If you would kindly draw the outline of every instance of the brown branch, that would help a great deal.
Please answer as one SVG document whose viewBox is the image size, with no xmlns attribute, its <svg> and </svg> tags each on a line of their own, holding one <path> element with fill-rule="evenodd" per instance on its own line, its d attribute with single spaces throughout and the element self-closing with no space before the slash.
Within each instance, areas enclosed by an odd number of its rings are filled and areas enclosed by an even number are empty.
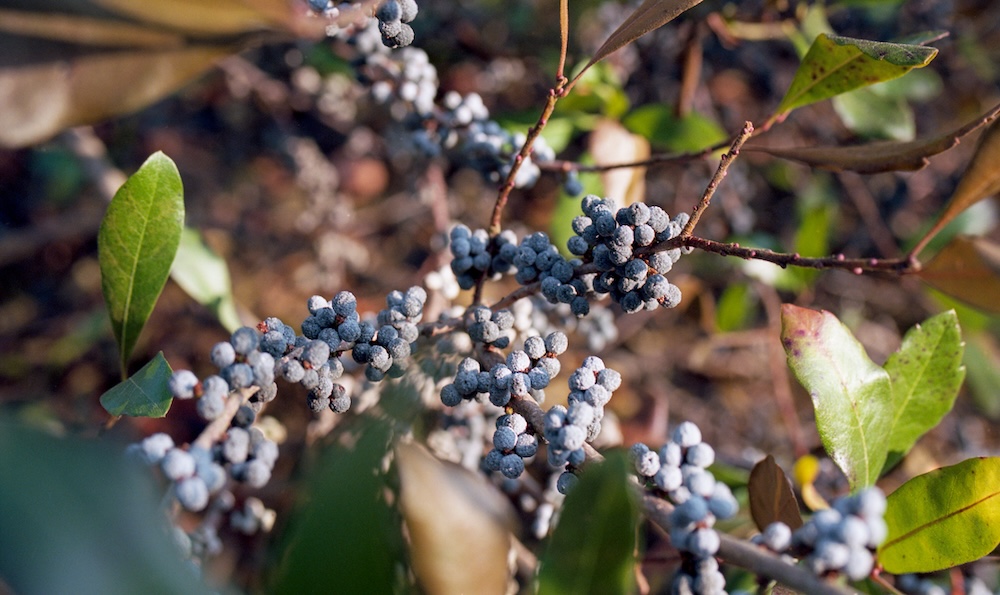
<svg viewBox="0 0 1000 595">
<path fill-rule="evenodd" d="M 881 259 L 875 258 L 847 258 L 842 254 L 823 257 L 803 257 L 796 253 L 782 253 L 760 248 L 746 248 L 737 243 L 723 243 L 694 236 L 674 238 L 654 247 L 659 250 L 662 244 L 669 247 L 686 246 L 725 256 L 734 256 L 749 260 L 761 260 L 771 262 L 783 268 L 790 266 L 819 269 L 836 269 L 847 270 L 857 274 L 868 272 L 886 272 L 898 274 L 908 274 L 918 270 L 918 264 L 915 260 L 904 258 Z"/>
<path fill-rule="evenodd" d="M 706 188 L 700 201 L 692 213 L 690 218 L 681 233 L 681 237 L 690 237 L 701 216 L 710 204 L 711 199 L 727 172 L 729 167 L 738 155 L 743 143 L 753 134 L 754 128 L 749 120 L 734 140 L 729 151 L 722 156 L 718 167 L 713 177 Z"/>
</svg>

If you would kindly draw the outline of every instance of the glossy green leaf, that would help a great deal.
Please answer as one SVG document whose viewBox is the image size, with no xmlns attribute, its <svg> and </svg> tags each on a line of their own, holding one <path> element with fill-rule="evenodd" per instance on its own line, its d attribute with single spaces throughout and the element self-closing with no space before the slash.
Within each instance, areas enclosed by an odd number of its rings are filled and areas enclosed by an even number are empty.
<svg viewBox="0 0 1000 595">
<path fill-rule="evenodd" d="M 833 314 L 785 304 L 782 308 L 782 341 L 790 368 L 812 398 L 819 435 L 828 454 L 847 476 L 852 490 L 873 485 L 878 478 L 887 456 L 889 433 L 892 426 L 892 388 L 889 375 L 868 357 L 863 347 Z"/>
<path fill-rule="evenodd" d="M 211 309 L 222 325 L 231 332 L 242 326 L 232 293 L 229 271 L 226 262 L 206 245 L 199 231 L 185 227 L 182 233 L 176 257 L 170 271 L 171 278 L 192 298 Z"/>
<path fill-rule="evenodd" d="M 131 376 L 103 394 L 100 399 L 101 404 L 108 413 L 114 416 L 125 415 L 140 417 L 164 417 L 172 404 L 172 396 L 168 388 L 168 382 L 172 371 L 161 351 L 152 360 Z"/>
<path fill-rule="evenodd" d="M 663 104 L 648 104 L 635 109 L 624 118 L 623 123 L 627 129 L 646 138 L 657 148 L 679 153 L 696 152 L 712 146 L 728 138 L 727 134 L 717 123 L 698 113 L 692 112 L 681 118 L 675 116 L 671 107 Z"/>
<path fill-rule="evenodd" d="M 762 531 L 771 523 L 781 521 L 794 530 L 803 525 L 801 514 L 790 482 L 785 474 L 772 455 L 768 455 L 752 468 L 747 486 L 751 516 L 758 530 Z"/>
<path fill-rule="evenodd" d="M 545 595 L 595 593 L 610 595 L 632 593 L 635 589 L 635 550 L 639 506 L 630 488 L 627 456 L 621 452 L 612 452 L 603 463 L 588 465 L 566 498 L 558 523 L 540 563 L 538 594 Z"/>
<path fill-rule="evenodd" d="M 0 576 L 6 593 L 72 593 L 76 595 L 133 595 L 139 593 L 175 593 L 198 594 L 221 591 L 207 588 L 173 543 L 167 519 L 158 503 L 163 493 L 156 494 L 148 469 L 132 466 L 122 452 L 123 445 L 54 436 L 21 426 L 0 413 L 0 494 Z"/>
<path fill-rule="evenodd" d="M 899 77 L 912 69 L 926 66 L 937 54 L 938 49 L 921 46 L 863 40 L 824 34 L 820 34 L 814 41 L 798 69 L 789 88 L 776 111 L 776 117 L 781 117 L 796 108 L 826 99 L 865 86 Z"/>
<path fill-rule="evenodd" d="M 907 332 L 899 349 L 888 358 L 884 368 L 891 378 L 893 390 L 893 421 L 888 448 L 889 452 L 886 469 L 895 465 L 922 435 L 937 425 L 952 408 L 965 375 L 965 370 L 962 365 L 963 347 L 957 316 L 954 311 L 947 311 L 932 317 Z"/>
<path fill-rule="evenodd" d="M 175 163 L 161 152 L 156 152 L 119 189 L 109 206 L 101 225 L 98 236 L 99 261 L 102 278 L 102 287 L 114 334 L 119 346 L 121 368 L 124 374 L 126 363 L 166 281 L 179 244 L 184 218 L 183 188 Z"/>
<path fill-rule="evenodd" d="M 878 550 L 878 559 L 886 571 L 896 574 L 932 572 L 978 560 L 995 549 L 1000 542 L 1000 457 L 971 459 L 912 478 L 889 496 L 885 519 L 888 526 L 888 536 Z"/>
<path fill-rule="evenodd" d="M 308 481 L 306 488 L 300 492 L 299 506 L 290 521 L 282 542 L 275 544 L 275 554 L 281 556 L 266 592 L 280 594 L 326 593 L 370 595 L 400 593 L 398 574 L 405 556 L 402 535 L 402 522 L 396 510 L 385 500 L 390 491 L 390 481 L 383 469 L 383 462 L 390 451 L 393 438 L 388 422 L 366 417 L 361 419 L 349 443 L 328 447 L 307 473 Z"/>
</svg>

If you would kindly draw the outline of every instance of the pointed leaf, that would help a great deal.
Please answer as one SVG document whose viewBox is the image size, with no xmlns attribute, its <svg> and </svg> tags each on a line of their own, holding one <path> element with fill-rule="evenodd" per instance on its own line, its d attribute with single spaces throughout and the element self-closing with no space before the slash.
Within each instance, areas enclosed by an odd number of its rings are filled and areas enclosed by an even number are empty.
<svg viewBox="0 0 1000 595">
<path fill-rule="evenodd" d="M 935 235 L 960 213 L 980 201 L 1000 192 L 1000 168 L 996 167 L 1000 159 L 1000 120 L 994 120 L 986 129 L 981 137 L 975 153 L 967 169 L 961 179 L 945 210 L 934 225 L 924 236 L 914 251 L 915 255 Z"/>
<path fill-rule="evenodd" d="M 584 593 L 621 594 L 634 592 L 636 535 L 639 509 L 636 499 L 629 486 L 629 467 L 626 455 L 621 452 L 611 452 L 603 463 L 588 465 L 577 483 L 567 496 L 559 521 L 541 562 L 538 591 L 539 595 L 554 595 Z"/>
<path fill-rule="evenodd" d="M 757 528 L 762 531 L 770 524 L 777 521 L 783 522 L 794 530 L 801 526 L 803 522 L 794 493 L 787 477 L 772 455 L 767 455 L 764 459 L 757 463 L 751 471 L 748 483 L 749 500 L 751 515 Z"/>
<path fill-rule="evenodd" d="M 888 374 L 868 358 L 864 349 L 845 326 L 832 314 L 785 304 L 782 308 L 782 341 L 790 367 L 800 382 L 810 394 L 814 405 L 817 428 L 826 451 L 848 478 L 852 491 L 875 483 L 886 460 L 892 417 L 892 388 Z"/>
<path fill-rule="evenodd" d="M 906 142 L 885 141 L 853 146 L 829 146 L 773 148 L 750 144 L 744 145 L 743 150 L 761 152 L 784 159 L 795 160 L 810 166 L 833 171 L 853 171 L 864 174 L 880 173 L 891 171 L 913 171 L 921 169 L 929 163 L 928 158 L 945 151 L 959 144 L 961 138 L 973 131 L 995 120 L 1000 114 L 1000 105 L 996 105 L 983 115 L 957 129 L 934 137 Z"/>
<path fill-rule="evenodd" d="M 166 281 L 179 244 L 184 218 L 183 190 L 179 174 L 173 162 L 161 152 L 156 152 L 119 189 L 109 206 L 101 225 L 98 236 L 99 261 L 102 278 L 102 287 L 114 334 L 119 346 L 121 366 L 124 374 L 125 365 Z"/>
<path fill-rule="evenodd" d="M 643 35 L 662 26 L 702 1 L 700 0 L 644 0 L 640 6 L 617 28 L 601 46 L 579 74 L 575 77 L 574 81 L 580 78 L 586 70 L 612 53 L 634 41 Z"/>
<path fill-rule="evenodd" d="M 127 415 L 137 417 L 164 417 L 172 404 L 172 396 L 168 388 L 168 384 L 172 371 L 162 352 L 159 352 L 151 361 L 130 377 L 104 393 L 100 398 L 100 402 L 106 411 L 113 416 Z"/>
<path fill-rule="evenodd" d="M 397 573 L 404 558 L 401 521 L 396 511 L 386 500 L 391 483 L 383 469 L 383 462 L 391 450 L 392 432 L 387 421 L 366 417 L 360 420 L 360 427 L 350 446 L 340 444 L 327 448 L 307 475 L 309 479 L 306 488 L 300 492 L 299 507 L 290 520 L 282 542 L 275 544 L 274 553 L 281 556 L 266 592 L 278 594 L 324 593 L 350 594 L 399 593 Z"/>
<path fill-rule="evenodd" d="M 924 281 L 946 294 L 961 300 L 979 309 L 995 314 L 1000 314 L 1000 302 L 997 298 L 1000 294 L 1000 246 L 984 238 L 975 238 L 960 236 L 954 239 L 918 272 L 918 276 Z"/>
<path fill-rule="evenodd" d="M 887 571 L 895 574 L 932 572 L 978 560 L 995 549 L 1000 542 L 1000 458 L 972 458 L 956 465 L 935 470 L 911 479 L 889 496 L 885 517 L 889 535 L 878 551 L 879 562 Z"/>
<path fill-rule="evenodd" d="M 225 261 L 207 246 L 198 231 L 186 226 L 182 233 L 178 250 L 170 272 L 171 278 L 192 298 L 211 309 L 222 325 L 231 332 L 242 326 L 233 297 L 228 266 Z"/>
<path fill-rule="evenodd" d="M 937 425 L 946 413 L 951 410 L 965 375 L 965 370 L 962 365 L 963 347 L 957 315 L 953 309 L 930 318 L 907 332 L 899 349 L 889 357 L 884 366 L 893 384 L 893 419 L 888 448 L 887 470 L 896 464 L 922 435 Z"/>
<path fill-rule="evenodd" d="M 775 117 L 779 118 L 796 108 L 829 98 L 854 89 L 899 77 L 912 69 L 924 67 L 937 55 L 938 49 L 921 46 L 863 40 L 824 34 L 820 34 L 815 40 L 798 68 L 788 91 L 776 110 Z"/>
<path fill-rule="evenodd" d="M 475 473 L 459 465 L 438 460 L 423 446 L 412 442 L 396 446 L 396 459 L 400 482 L 400 507 L 406 524 L 414 573 L 426 593 L 504 593 L 511 578 L 506 555 L 512 546 L 510 528 L 514 515 L 507 498 L 480 473 Z M 468 564 L 469 552 L 476 552 L 477 564 Z"/>
</svg>

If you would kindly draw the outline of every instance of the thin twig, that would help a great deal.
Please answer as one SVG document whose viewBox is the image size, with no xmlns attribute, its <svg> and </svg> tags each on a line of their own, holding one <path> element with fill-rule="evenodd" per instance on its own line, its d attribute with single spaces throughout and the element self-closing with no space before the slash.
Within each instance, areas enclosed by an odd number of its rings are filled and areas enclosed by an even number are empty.
<svg viewBox="0 0 1000 595">
<path fill-rule="evenodd" d="M 647 167 L 665 164 L 682 164 L 702 160 L 722 149 L 731 145 L 732 141 L 728 139 L 696 152 L 653 155 L 649 158 L 638 161 L 609 164 L 581 164 L 573 161 L 555 160 L 538 163 L 539 168 L 544 171 L 562 172 L 575 171 L 581 173 L 610 171 L 617 169 Z"/>
<path fill-rule="evenodd" d="M 898 274 L 909 274 L 918 270 L 916 261 L 906 258 L 879 259 L 875 258 L 846 258 L 843 254 L 821 257 L 803 257 L 797 253 L 782 253 L 760 248 L 746 248 L 737 243 L 722 243 L 694 236 L 675 238 L 662 243 L 669 247 L 686 246 L 725 256 L 735 256 L 749 260 L 761 260 L 771 262 L 783 268 L 790 266 L 819 269 L 836 269 L 847 270 L 857 274 L 868 272 L 886 272 Z"/>
<path fill-rule="evenodd" d="M 706 188 L 700 201 L 692 213 L 690 218 L 681 233 L 681 237 L 689 237 L 693 232 L 701 216 L 710 204 L 711 199 L 725 175 L 729 167 L 738 155 L 741 147 L 748 138 L 753 134 L 754 128 L 752 123 L 748 121 L 734 140 L 729 151 L 722 156 L 718 167 L 713 177 Z"/>
</svg>

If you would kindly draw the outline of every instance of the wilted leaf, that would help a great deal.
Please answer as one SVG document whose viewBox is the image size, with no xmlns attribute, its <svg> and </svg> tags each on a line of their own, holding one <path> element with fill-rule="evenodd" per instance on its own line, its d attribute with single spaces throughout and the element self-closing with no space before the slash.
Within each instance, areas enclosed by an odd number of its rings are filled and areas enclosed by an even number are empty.
<svg viewBox="0 0 1000 595">
<path fill-rule="evenodd" d="M 641 136 L 631 133 L 619 123 L 610 119 L 602 118 L 589 137 L 589 148 L 596 165 L 612 165 L 642 161 L 649 158 L 650 153 L 649 142 Z M 645 193 L 645 167 L 615 168 L 600 173 L 606 195 L 615 197 L 624 205 L 643 200 Z"/>
<path fill-rule="evenodd" d="M 1000 192 L 1000 168 L 996 167 L 1000 160 L 1000 125 L 995 119 L 984 131 L 971 162 L 964 173 L 947 206 L 935 224 L 925 235 L 913 250 L 913 254 L 918 254 L 928 241 L 960 213 L 976 203 Z"/>
<path fill-rule="evenodd" d="M 396 447 L 397 465 L 400 481 L 400 506 L 408 531 L 413 570 L 424 591 L 431 594 L 470 593 L 503 593 L 510 579 L 507 557 L 510 546 L 510 527 L 514 518 L 508 501 L 482 476 L 457 465 L 439 461 L 419 444 L 407 443 Z M 475 552 L 476 562 L 470 565 L 470 552 Z"/>
<path fill-rule="evenodd" d="M 886 571 L 896 574 L 932 572 L 978 560 L 995 549 L 1000 542 L 1000 458 L 972 458 L 956 465 L 935 470 L 911 479 L 889 496 L 885 519 L 888 526 L 888 537 L 878 550 L 878 559 Z"/>
<path fill-rule="evenodd" d="M 784 472 L 776 463 L 773 455 L 767 455 L 764 459 L 756 464 L 751 471 L 748 483 L 749 501 L 751 515 L 757 528 L 762 531 L 771 523 L 781 521 L 793 529 L 800 527 L 803 523 L 796 499 L 789 481 Z"/>
<path fill-rule="evenodd" d="M 922 435 L 937 425 L 945 414 L 951 410 L 966 372 L 962 366 L 963 346 L 956 313 L 952 310 L 932 317 L 907 332 L 899 349 L 889 357 L 884 366 L 892 382 L 894 417 L 888 448 L 887 470 L 895 465 Z"/>
<path fill-rule="evenodd" d="M 211 309 L 222 325 L 231 332 L 242 326 L 233 297 L 228 267 L 225 261 L 208 247 L 197 230 L 185 226 L 182 233 L 176 257 L 171 268 L 170 275 L 179 286 L 195 300 Z"/>
<path fill-rule="evenodd" d="M 817 428 L 826 451 L 847 477 L 852 490 L 873 485 L 878 478 L 887 456 L 889 432 L 892 421 L 892 388 L 888 374 L 868 357 L 861 345 L 844 325 L 832 314 L 784 304 L 782 308 L 782 341 L 790 367 L 800 382 L 809 392 L 814 405 Z"/>
<path fill-rule="evenodd" d="M 104 298 L 110 315 L 113 331 L 119 347 L 121 368 L 124 376 L 125 365 L 166 281 L 179 244 L 184 218 L 183 188 L 179 174 L 172 160 L 161 152 L 156 152 L 120 188 L 109 205 L 98 234 L 98 252 Z"/>
<path fill-rule="evenodd" d="M 744 151 L 763 152 L 780 158 L 798 161 L 814 167 L 835 171 L 853 171 L 866 174 L 894 171 L 912 171 L 921 169 L 928 164 L 928 158 L 956 146 L 962 137 L 986 124 L 995 120 L 1000 113 L 1000 104 L 983 115 L 955 130 L 930 138 L 904 142 L 887 141 L 851 146 L 833 146 L 774 148 L 748 144 L 743 147 Z"/>
<path fill-rule="evenodd" d="M 660 27 L 701 2 L 701 0 L 644 0 L 640 6 L 612 33 L 574 80 L 579 79 L 588 68 L 606 57 L 612 53 L 634 41 L 643 35 Z"/>
<path fill-rule="evenodd" d="M 961 236 L 955 238 L 917 273 L 921 279 L 946 294 L 961 300 L 979 309 L 1000 315 L 1000 246 L 984 238 L 976 238 Z"/>
<path fill-rule="evenodd" d="M 629 486 L 629 466 L 626 454 L 612 451 L 603 463 L 587 465 L 578 482 L 567 496 L 558 523 L 542 559 L 538 580 L 538 595 L 554 595 L 588 593 L 609 595 L 633 593 L 635 578 L 634 555 L 639 506 Z"/>
<path fill-rule="evenodd" d="M 267 592 L 278 594 L 327 593 L 369 595 L 375 593 L 401 593 L 398 572 L 405 557 L 401 520 L 396 511 L 386 500 L 390 483 L 383 469 L 384 458 L 391 452 L 393 437 L 388 421 L 364 417 L 353 430 L 358 433 L 350 446 L 340 444 L 327 448 L 309 470 L 307 487 L 299 492 L 299 506 L 290 520 L 281 542 L 273 544 L 281 562 L 274 565 Z"/>
<path fill-rule="evenodd" d="M 912 69 L 926 66 L 939 51 L 934 48 L 885 42 L 877 42 L 823 34 L 819 34 L 797 70 L 789 89 L 776 110 L 774 118 L 780 118 L 795 108 L 826 99 L 854 89 L 899 77 Z"/>
<path fill-rule="evenodd" d="M 172 396 L 168 388 L 168 382 L 172 371 L 161 351 L 154 358 L 134 374 L 106 392 L 100 398 L 100 402 L 106 411 L 113 416 L 127 415 L 137 417 L 164 417 L 172 404 Z"/>
<path fill-rule="evenodd" d="M 79 595 L 130 595 L 138 593 L 170 593 L 207 594 L 220 589 L 209 589 L 182 559 L 181 553 L 172 541 L 159 501 L 147 469 L 136 469 L 123 454 L 121 446 L 94 440 L 61 439 L 15 424 L 0 413 L 0 500 L 0 572 L 6 593 L 71 593 Z"/>
</svg>

